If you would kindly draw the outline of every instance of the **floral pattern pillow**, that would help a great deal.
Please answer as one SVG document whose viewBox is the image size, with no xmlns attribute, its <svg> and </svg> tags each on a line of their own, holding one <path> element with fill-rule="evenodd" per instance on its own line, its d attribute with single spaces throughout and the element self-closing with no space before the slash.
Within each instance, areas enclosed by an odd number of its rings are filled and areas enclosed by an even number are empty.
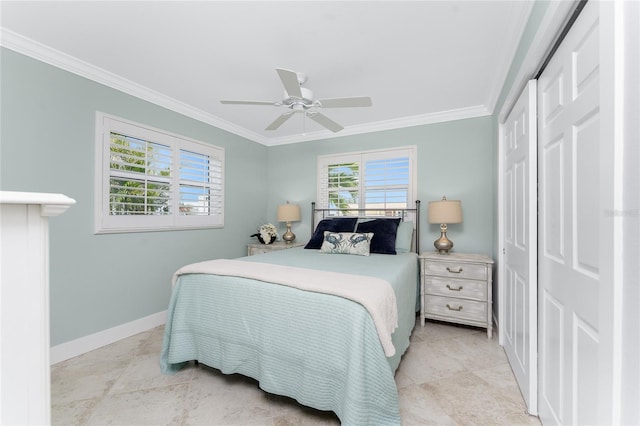
<svg viewBox="0 0 640 426">
<path fill-rule="evenodd" d="M 357 233 L 324 231 L 324 239 L 320 251 L 321 253 L 340 254 L 348 254 L 366 256 L 370 256 L 370 244 L 374 234 L 372 233 Z"/>
</svg>

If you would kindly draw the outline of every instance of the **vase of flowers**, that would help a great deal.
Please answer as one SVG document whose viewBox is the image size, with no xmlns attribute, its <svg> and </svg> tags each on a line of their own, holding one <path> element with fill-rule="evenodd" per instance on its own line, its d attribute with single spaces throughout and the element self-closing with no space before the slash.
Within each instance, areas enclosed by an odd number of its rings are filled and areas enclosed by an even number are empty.
<svg viewBox="0 0 640 426">
<path fill-rule="evenodd" d="M 259 232 L 251 235 L 251 237 L 257 237 L 259 241 L 263 244 L 271 244 L 276 240 L 277 236 L 277 229 L 273 224 L 269 223 L 260 226 Z"/>
</svg>

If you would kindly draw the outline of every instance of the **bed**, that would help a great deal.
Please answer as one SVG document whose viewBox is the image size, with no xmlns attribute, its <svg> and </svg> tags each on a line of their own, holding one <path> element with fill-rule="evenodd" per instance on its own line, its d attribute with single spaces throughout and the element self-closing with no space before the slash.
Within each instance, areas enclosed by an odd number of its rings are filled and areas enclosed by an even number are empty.
<svg viewBox="0 0 640 426">
<path fill-rule="evenodd" d="M 312 227 L 315 231 L 306 246 L 235 259 L 220 259 L 184 266 L 174 275 L 174 288 L 169 306 L 160 362 L 163 373 L 173 374 L 190 361 L 196 361 L 217 369 L 226 374 L 238 373 L 256 379 L 264 391 L 297 399 L 299 403 L 321 410 L 333 410 L 344 425 L 400 424 L 398 397 L 394 374 L 406 349 L 415 321 L 419 277 L 417 254 L 419 250 L 413 223 L 418 223 L 419 207 L 418 201 L 415 208 L 382 212 L 393 217 L 371 218 L 346 217 L 340 212 L 312 207 Z M 339 250 L 362 250 L 359 240 L 367 239 L 369 253 L 347 254 Z M 397 224 L 393 237 L 384 233 Z M 360 216 L 368 216 L 366 210 L 357 210 Z M 331 289 L 317 288 L 325 284 Z"/>
</svg>

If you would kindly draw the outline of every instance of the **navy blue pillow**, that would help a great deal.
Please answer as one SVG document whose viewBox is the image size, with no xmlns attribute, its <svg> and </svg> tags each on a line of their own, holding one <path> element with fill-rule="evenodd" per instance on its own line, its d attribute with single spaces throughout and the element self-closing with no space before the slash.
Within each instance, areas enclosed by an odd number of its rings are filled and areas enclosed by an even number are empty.
<svg viewBox="0 0 640 426">
<path fill-rule="evenodd" d="M 357 220 L 354 216 L 354 218 L 339 218 L 325 219 L 319 222 L 313 235 L 305 247 L 305 249 L 320 249 L 324 240 L 324 231 L 339 232 L 354 232 L 354 228 Z"/>
<path fill-rule="evenodd" d="M 370 253 L 389 254 L 396 255 L 396 236 L 399 223 L 401 219 L 397 218 L 398 219 L 376 219 L 364 222 L 360 222 L 357 227 L 356 232 L 361 233 L 373 232 L 374 235 L 371 241 L 370 249 Z"/>
</svg>

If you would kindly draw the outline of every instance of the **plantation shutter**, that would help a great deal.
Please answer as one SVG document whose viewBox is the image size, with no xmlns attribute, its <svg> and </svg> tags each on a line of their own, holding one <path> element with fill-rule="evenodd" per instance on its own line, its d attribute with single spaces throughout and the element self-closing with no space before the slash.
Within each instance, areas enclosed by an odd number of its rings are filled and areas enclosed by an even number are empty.
<svg viewBox="0 0 640 426">
<path fill-rule="evenodd" d="M 385 209 L 398 208 L 400 209 L 409 207 L 409 182 L 410 170 L 409 166 L 410 162 L 408 157 L 396 157 L 392 158 L 382 158 L 365 160 L 364 175 L 364 184 L 365 188 L 364 197 L 364 209 L 376 208 Z"/>
<path fill-rule="evenodd" d="M 95 229 L 97 233 L 220 227 L 224 225 L 224 149 L 216 146 L 145 126 L 97 112 L 96 187 Z"/>
<path fill-rule="evenodd" d="M 317 196 L 318 208 L 363 209 L 406 209 L 414 202 L 413 167 L 415 148 L 409 147 L 399 149 L 370 151 L 358 153 L 322 156 L 318 157 L 318 183 Z M 346 214 L 358 214 L 355 210 Z M 375 212 L 368 212 L 368 215 L 375 215 Z"/>
<path fill-rule="evenodd" d="M 200 223 L 207 223 L 211 225 L 222 225 L 224 217 L 224 149 L 210 147 L 204 152 L 201 145 L 182 141 L 178 146 L 176 155 L 179 159 L 179 172 L 176 177 L 175 187 L 179 193 L 176 202 L 179 213 L 176 217 L 176 223 L 180 225 L 196 225 Z"/>
<path fill-rule="evenodd" d="M 110 147 L 109 215 L 165 215 L 171 213 L 171 147 L 143 140 L 113 132 L 111 131 Z"/>
<path fill-rule="evenodd" d="M 221 213 L 222 204 L 221 200 L 222 188 L 222 161 L 218 158 L 181 149 L 180 150 L 180 161 L 179 186 L 180 190 L 179 209 L 181 215 L 211 215 Z"/>
<path fill-rule="evenodd" d="M 355 209 L 359 208 L 360 200 L 360 155 L 342 155 L 340 156 L 323 157 L 325 161 L 319 160 L 318 189 L 318 199 L 319 207 L 324 208 L 337 208 L 346 209 L 350 207 Z"/>
</svg>

